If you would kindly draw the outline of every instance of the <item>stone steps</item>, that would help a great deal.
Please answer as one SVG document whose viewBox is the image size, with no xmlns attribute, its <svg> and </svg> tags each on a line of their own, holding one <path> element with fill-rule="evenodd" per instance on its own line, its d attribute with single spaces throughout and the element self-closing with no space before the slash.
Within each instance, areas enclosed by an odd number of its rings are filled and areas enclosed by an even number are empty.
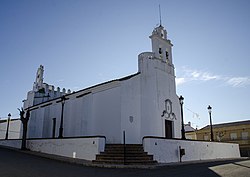
<svg viewBox="0 0 250 177">
<path fill-rule="evenodd" d="M 113 160 L 111 159 L 118 160 L 123 160 L 124 158 L 123 154 L 118 156 L 102 155 L 98 155 L 96 156 L 96 160 Z M 152 156 L 147 155 L 143 156 L 127 156 L 126 154 L 126 160 L 153 160 L 153 156 L 151 155 Z"/>
<path fill-rule="evenodd" d="M 112 152 L 107 153 L 105 152 L 101 152 L 100 155 L 107 156 L 114 156 L 114 157 L 118 156 L 122 156 L 125 154 L 122 152 L 114 152 L 110 153 Z M 139 155 L 149 155 L 145 152 L 138 153 L 134 152 L 132 153 L 127 151 L 126 153 L 126 157 L 137 157 Z"/>
<path fill-rule="evenodd" d="M 124 163 L 128 165 L 134 164 L 139 165 L 152 165 L 157 163 L 157 162 L 153 160 L 153 156 L 152 155 L 148 155 L 146 151 L 145 153 L 143 147 L 141 144 L 126 144 L 125 149 L 125 162 L 124 159 L 124 148 L 123 144 L 107 144 L 105 147 L 105 151 L 100 153 L 99 155 L 96 155 L 96 160 L 91 161 L 95 164 L 118 164 L 116 165 L 124 164 Z"/>
<path fill-rule="evenodd" d="M 125 165 L 154 165 L 158 162 L 156 161 L 147 161 L 143 160 L 145 161 L 139 160 L 126 160 L 125 163 Z M 124 161 L 122 160 L 103 160 L 101 161 L 97 160 L 93 160 L 92 163 L 95 164 L 106 164 L 119 165 L 123 165 L 124 163 Z"/>
</svg>

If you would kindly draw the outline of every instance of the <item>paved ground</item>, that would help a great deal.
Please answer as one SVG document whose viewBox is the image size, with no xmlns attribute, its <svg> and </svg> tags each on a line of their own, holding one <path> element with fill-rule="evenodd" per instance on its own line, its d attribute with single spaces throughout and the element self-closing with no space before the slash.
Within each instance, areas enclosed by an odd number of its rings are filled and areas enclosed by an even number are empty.
<svg viewBox="0 0 250 177">
<path fill-rule="evenodd" d="M 250 159 L 245 159 L 231 160 L 220 162 L 210 162 L 194 164 L 177 165 L 167 166 L 163 166 L 152 169 L 124 169 L 104 168 L 90 167 L 62 162 L 32 155 L 0 147 L 0 177 L 220 177 L 218 176 L 226 177 L 250 177 Z"/>
</svg>

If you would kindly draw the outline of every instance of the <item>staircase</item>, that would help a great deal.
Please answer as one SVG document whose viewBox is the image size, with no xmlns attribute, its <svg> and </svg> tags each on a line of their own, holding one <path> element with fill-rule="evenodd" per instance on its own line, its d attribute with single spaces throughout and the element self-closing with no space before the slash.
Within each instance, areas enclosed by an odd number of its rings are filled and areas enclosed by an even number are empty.
<svg viewBox="0 0 250 177">
<path fill-rule="evenodd" d="M 145 153 L 143 147 L 141 144 L 126 144 L 125 149 L 125 162 L 124 159 L 124 145 L 122 144 L 106 144 L 105 148 L 105 152 L 102 152 L 98 155 L 96 155 L 96 160 L 92 161 L 95 164 L 118 164 L 135 165 L 133 164 L 140 165 L 152 165 L 157 163 L 158 162 L 153 160 L 153 155 L 148 155 L 146 151 Z"/>
</svg>

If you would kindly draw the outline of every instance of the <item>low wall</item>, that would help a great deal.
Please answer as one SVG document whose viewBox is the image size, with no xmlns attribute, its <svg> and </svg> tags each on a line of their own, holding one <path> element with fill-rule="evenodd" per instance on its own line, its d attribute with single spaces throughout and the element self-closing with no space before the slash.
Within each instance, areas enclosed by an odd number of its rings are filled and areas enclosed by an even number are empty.
<svg viewBox="0 0 250 177">
<path fill-rule="evenodd" d="M 144 150 L 150 154 L 154 156 L 154 160 L 156 160 L 160 163 L 180 162 L 180 147 L 185 150 L 185 154 L 186 155 L 182 156 L 182 161 L 208 160 L 210 159 L 233 158 L 239 158 L 240 156 L 239 145 L 237 144 L 230 143 L 210 142 L 200 141 L 184 140 L 168 139 L 153 137 L 144 137 L 143 142 Z"/>
<path fill-rule="evenodd" d="M 105 137 L 104 137 L 98 136 L 100 137 L 84 137 L 74 138 L 52 139 L 28 139 L 27 142 L 27 148 L 33 151 L 39 152 L 56 155 L 67 157 L 82 159 L 89 160 L 95 160 L 96 158 L 96 154 L 98 154 L 102 151 L 104 151 L 105 145 Z M 21 140 L 0 140 L 0 145 L 5 146 L 12 147 L 20 149 L 21 147 Z"/>
<path fill-rule="evenodd" d="M 104 151 L 105 145 L 105 138 L 103 137 L 91 137 L 89 138 L 77 138 L 57 139 L 40 139 L 28 140 L 27 147 L 30 150 L 44 153 L 57 155 L 67 157 L 82 159 L 89 160 L 95 160 L 96 156 L 96 154 L 98 154 L 102 151 Z"/>
<path fill-rule="evenodd" d="M 1 139 L 0 141 L 0 145 L 3 146 L 4 146 L 20 149 L 21 147 L 21 141 L 23 140 L 17 139 L 5 140 Z"/>
<path fill-rule="evenodd" d="M 9 139 L 19 139 L 20 135 L 20 133 L 21 121 L 19 120 L 11 120 L 9 123 L 8 138 Z M 3 122 L 1 123 L 0 124 L 0 139 L 4 139 L 6 135 L 7 123 L 8 122 Z"/>
</svg>

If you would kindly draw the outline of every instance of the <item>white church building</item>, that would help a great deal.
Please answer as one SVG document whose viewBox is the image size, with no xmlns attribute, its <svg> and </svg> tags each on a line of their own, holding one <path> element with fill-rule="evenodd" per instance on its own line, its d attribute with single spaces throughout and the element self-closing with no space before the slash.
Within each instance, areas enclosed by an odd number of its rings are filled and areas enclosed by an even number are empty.
<svg viewBox="0 0 250 177">
<path fill-rule="evenodd" d="M 138 59 L 138 72 L 123 78 L 113 80 L 74 92 L 64 89 L 56 88 L 43 82 L 44 67 L 41 65 L 38 69 L 34 83 L 33 90 L 28 92 L 27 98 L 24 102 L 24 109 L 32 111 L 28 126 L 28 138 L 51 138 L 59 136 L 60 123 L 63 125 L 63 137 L 96 136 L 96 135 L 105 136 L 107 143 L 122 143 L 123 139 L 123 133 L 125 130 L 126 138 L 126 143 L 135 144 L 141 143 L 144 136 L 153 136 L 171 138 L 181 138 L 181 123 L 179 98 L 176 94 L 175 73 L 172 56 L 172 43 L 167 37 L 167 31 L 160 25 L 154 29 L 150 37 L 152 45 L 152 51 L 139 54 Z"/>
<path fill-rule="evenodd" d="M 33 88 L 28 94 L 23 106 L 26 111 L 30 110 L 30 118 L 28 124 L 27 140 L 26 144 L 27 148 L 33 151 L 73 158 L 97 161 L 110 158 L 110 147 L 114 146 L 115 153 L 122 151 L 119 148 L 123 147 L 124 154 L 120 157 L 125 162 L 126 147 L 140 149 L 146 153 L 139 151 L 133 160 L 137 163 L 139 159 L 138 155 L 146 155 L 140 163 L 145 164 L 145 160 L 150 158 L 149 162 L 169 163 L 176 162 L 214 159 L 229 158 L 240 158 L 239 144 L 206 141 L 186 140 L 181 139 L 181 114 L 179 98 L 176 94 L 175 73 L 172 56 L 172 46 L 171 42 L 167 37 L 167 31 L 160 25 L 154 29 L 150 37 L 152 44 L 152 51 L 139 54 L 138 59 L 138 72 L 120 79 L 113 80 L 74 92 L 49 85 L 43 82 L 44 68 L 42 65 L 38 68 Z M 0 145 L 16 148 L 20 149 L 22 141 L 22 133 L 20 133 L 20 139 L 0 139 Z M 124 140 L 126 140 L 126 145 L 121 146 Z M 107 151 L 106 154 L 100 153 Z M 113 159 L 117 160 L 117 156 Z"/>
</svg>

